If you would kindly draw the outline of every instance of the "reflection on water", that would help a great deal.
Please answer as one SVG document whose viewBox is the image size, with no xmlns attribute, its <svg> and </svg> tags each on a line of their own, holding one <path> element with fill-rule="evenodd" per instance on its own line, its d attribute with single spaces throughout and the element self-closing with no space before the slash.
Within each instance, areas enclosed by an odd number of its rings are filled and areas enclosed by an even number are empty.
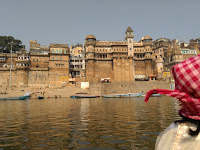
<svg viewBox="0 0 200 150">
<path fill-rule="evenodd" d="M 56 99 L 47 99 L 41 100 L 33 99 L 25 101 L 0 101 L 0 148 L 7 149 L 78 149 L 82 150 L 91 149 L 101 149 L 101 148 L 110 150 L 117 149 L 133 149 L 135 150 L 140 149 L 149 150 L 154 149 L 155 142 L 157 135 L 171 123 L 178 118 L 176 105 L 173 99 L 169 97 L 159 97 L 151 98 L 147 104 L 144 102 L 143 98 L 118 98 L 108 99 L 104 98 L 88 99 L 72 99 L 68 98 Z"/>
</svg>

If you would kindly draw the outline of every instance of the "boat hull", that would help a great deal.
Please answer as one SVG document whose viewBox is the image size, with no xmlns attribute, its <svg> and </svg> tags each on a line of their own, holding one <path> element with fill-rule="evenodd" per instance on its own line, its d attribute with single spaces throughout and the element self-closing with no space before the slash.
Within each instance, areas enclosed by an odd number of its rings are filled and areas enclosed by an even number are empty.
<svg viewBox="0 0 200 150">
<path fill-rule="evenodd" d="M 102 97 L 107 98 L 125 98 L 134 97 L 138 97 L 144 94 L 145 93 L 130 93 L 128 94 L 122 94 L 108 95 L 102 95 Z"/>
<path fill-rule="evenodd" d="M 38 99 L 44 99 L 44 97 L 40 96 L 39 95 Z"/>
<path fill-rule="evenodd" d="M 69 97 L 74 98 L 96 98 L 100 96 L 96 96 L 84 95 L 74 95 Z"/>
<path fill-rule="evenodd" d="M 19 97 L 10 97 L 4 98 L 0 98 L 0 100 L 24 100 L 28 98 L 30 96 L 23 96 Z"/>
</svg>

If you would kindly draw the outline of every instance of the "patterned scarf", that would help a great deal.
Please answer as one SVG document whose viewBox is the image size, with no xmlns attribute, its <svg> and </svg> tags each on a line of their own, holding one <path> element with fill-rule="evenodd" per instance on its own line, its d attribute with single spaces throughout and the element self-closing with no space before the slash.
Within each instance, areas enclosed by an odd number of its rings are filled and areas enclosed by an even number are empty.
<svg viewBox="0 0 200 150">
<path fill-rule="evenodd" d="M 157 93 L 164 94 L 167 96 L 169 96 L 177 98 L 180 103 L 181 108 L 179 111 L 179 113 L 186 117 L 196 120 L 200 120 L 200 55 L 199 55 L 192 57 L 174 66 L 173 65 L 172 72 L 175 82 L 175 91 L 162 89 L 155 89 L 148 91 L 145 97 L 145 102 L 147 103 L 151 95 Z"/>
</svg>

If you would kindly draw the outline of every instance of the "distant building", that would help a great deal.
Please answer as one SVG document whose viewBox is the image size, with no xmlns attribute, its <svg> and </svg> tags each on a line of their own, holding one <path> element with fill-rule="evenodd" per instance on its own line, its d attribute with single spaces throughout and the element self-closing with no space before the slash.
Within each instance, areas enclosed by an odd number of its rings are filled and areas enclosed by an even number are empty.
<svg viewBox="0 0 200 150">
<path fill-rule="evenodd" d="M 22 49 L 15 53 L 12 53 L 12 66 L 11 63 L 11 53 L 0 53 L 0 86 L 9 86 L 11 82 L 12 87 L 32 87 L 36 88 L 49 87 L 63 87 L 71 84 L 77 84 L 82 81 L 87 81 L 91 83 L 109 82 L 116 83 L 121 83 L 125 82 L 130 83 L 139 80 L 171 79 L 171 70 L 174 65 L 183 61 L 200 53 L 200 38 L 196 39 L 191 39 L 189 44 L 183 41 L 179 41 L 175 39 L 171 41 L 166 38 L 160 38 L 154 41 L 150 36 L 143 36 L 139 42 L 133 40 L 134 36 L 132 28 L 128 27 L 125 33 L 125 41 L 98 41 L 94 35 L 87 35 L 84 44 L 77 44 L 69 47 L 68 44 L 55 44 L 51 43 L 50 46 L 42 46 L 36 41 L 30 40 L 30 51 Z"/>
<path fill-rule="evenodd" d="M 49 67 L 49 87 L 65 86 L 69 84 L 69 48 L 68 44 L 50 44 L 50 50 Z"/>
<path fill-rule="evenodd" d="M 167 52 L 169 47 L 171 43 L 170 39 L 164 38 L 160 38 L 158 39 L 154 41 L 153 40 L 153 45 L 152 49 L 153 53 L 153 59 L 155 63 L 154 67 L 155 75 L 156 75 L 158 79 L 162 79 L 163 78 L 164 66 L 166 62 Z"/>
<path fill-rule="evenodd" d="M 96 40 L 96 37 L 92 35 L 88 35 L 85 40 L 85 44 L 86 76 L 86 80 L 92 83 L 97 83 L 101 82 L 103 78 L 110 79 L 109 82 L 134 82 L 136 77 L 140 77 L 142 76 L 147 77 L 153 74 L 153 68 L 152 45 L 152 40 L 150 36 L 146 36 L 142 38 L 138 43 L 133 41 L 134 36 L 131 27 L 128 27 L 125 33 L 125 41 L 102 41 Z"/>
<path fill-rule="evenodd" d="M 198 55 L 199 53 L 200 55 L 200 38 L 196 39 L 191 39 L 189 43 L 189 48 L 194 49 L 196 49 Z"/>
<path fill-rule="evenodd" d="M 50 44 L 50 47 L 46 46 L 42 46 L 35 41 L 30 40 L 30 51 L 26 51 L 25 49 L 22 49 L 17 52 L 12 54 L 12 67 L 11 71 L 12 81 L 12 86 L 19 87 L 36 87 L 40 88 L 45 87 L 61 87 L 65 86 L 69 84 L 69 46 L 66 44 Z M 8 86 L 10 83 L 10 71 L 11 55 L 2 53 L 0 55 L 0 74 L 2 78 L 0 80 L 0 86 L 5 85 L 3 86 Z"/>
<path fill-rule="evenodd" d="M 28 82 L 28 86 L 33 87 L 48 87 L 49 85 L 49 56 L 50 58 L 49 51 L 49 46 L 42 46 L 36 41 L 34 41 L 30 40 L 30 62 L 29 73 Z"/>
</svg>

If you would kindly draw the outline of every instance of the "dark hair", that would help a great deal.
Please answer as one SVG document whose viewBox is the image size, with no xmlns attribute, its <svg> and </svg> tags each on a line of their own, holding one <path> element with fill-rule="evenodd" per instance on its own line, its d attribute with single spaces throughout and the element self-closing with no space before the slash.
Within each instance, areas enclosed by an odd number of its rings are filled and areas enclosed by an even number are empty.
<svg viewBox="0 0 200 150">
<path fill-rule="evenodd" d="M 195 124 L 197 127 L 196 131 L 194 131 L 190 129 L 189 128 L 188 134 L 189 132 L 189 135 L 193 136 L 197 136 L 199 134 L 200 130 L 200 120 L 196 120 L 188 118 L 184 116 L 179 113 L 179 114 L 182 118 L 182 120 L 178 120 L 174 122 L 175 124 L 178 123 L 183 123 L 187 122 Z"/>
</svg>

